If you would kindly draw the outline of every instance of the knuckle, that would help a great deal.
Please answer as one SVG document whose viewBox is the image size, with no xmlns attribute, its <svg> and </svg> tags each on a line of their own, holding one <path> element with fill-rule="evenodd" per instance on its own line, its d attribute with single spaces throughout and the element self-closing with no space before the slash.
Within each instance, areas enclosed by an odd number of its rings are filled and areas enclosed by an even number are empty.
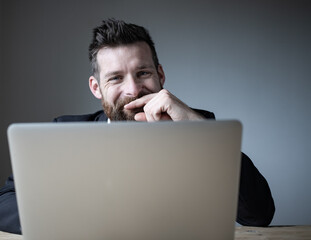
<svg viewBox="0 0 311 240">
<path fill-rule="evenodd" d="M 150 112 L 149 111 L 148 105 L 146 105 L 143 107 L 143 111 L 146 113 Z"/>
<path fill-rule="evenodd" d="M 162 89 L 160 92 L 161 94 L 166 95 L 170 95 L 169 91 L 165 89 Z"/>
<path fill-rule="evenodd" d="M 160 94 L 161 98 L 167 100 L 165 101 L 169 101 L 172 97 L 171 94 L 168 90 L 164 89 L 162 90 L 161 90 Z"/>
</svg>

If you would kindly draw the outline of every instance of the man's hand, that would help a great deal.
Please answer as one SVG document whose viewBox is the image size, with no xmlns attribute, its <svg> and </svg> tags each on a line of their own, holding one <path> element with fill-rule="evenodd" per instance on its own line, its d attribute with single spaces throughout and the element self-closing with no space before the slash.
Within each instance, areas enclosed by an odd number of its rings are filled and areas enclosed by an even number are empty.
<svg viewBox="0 0 311 240">
<path fill-rule="evenodd" d="M 171 120 L 175 121 L 188 120 L 202 120 L 205 118 L 197 113 L 176 97 L 164 88 L 161 92 L 146 95 L 136 100 L 135 100 L 124 106 L 125 110 L 133 110 L 137 108 L 143 108 L 144 112 L 140 112 L 135 115 L 135 121 L 146 121 L 150 122 L 164 120 Z"/>
</svg>

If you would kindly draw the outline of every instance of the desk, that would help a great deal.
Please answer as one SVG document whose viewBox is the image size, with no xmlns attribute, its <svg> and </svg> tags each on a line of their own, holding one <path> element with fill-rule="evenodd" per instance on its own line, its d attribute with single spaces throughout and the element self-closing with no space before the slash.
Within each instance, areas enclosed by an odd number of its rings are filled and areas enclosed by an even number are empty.
<svg viewBox="0 0 311 240">
<path fill-rule="evenodd" d="M 248 239 L 253 240 L 311 240 L 311 225 L 309 226 L 273 226 L 265 228 L 261 227 L 236 227 L 235 234 L 235 240 L 244 240 Z"/>
<path fill-rule="evenodd" d="M 265 228 L 257 227 L 236 227 L 235 236 L 235 240 L 292 240 L 311 240 L 311 225 L 309 226 L 299 226 L 269 227 Z M 0 231 L 0 240 L 22 240 L 22 236 L 14 234 L 5 233 Z"/>
<path fill-rule="evenodd" d="M 20 235 L 12 234 L 0 231 L 0 240 L 21 240 L 22 238 L 22 236 Z"/>
</svg>

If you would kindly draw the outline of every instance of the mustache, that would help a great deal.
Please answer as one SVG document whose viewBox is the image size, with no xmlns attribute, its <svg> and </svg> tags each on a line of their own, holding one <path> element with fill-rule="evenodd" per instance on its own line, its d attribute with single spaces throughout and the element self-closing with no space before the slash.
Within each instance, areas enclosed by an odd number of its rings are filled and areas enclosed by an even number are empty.
<svg viewBox="0 0 311 240">
<path fill-rule="evenodd" d="M 124 111 L 124 106 L 129 103 L 142 97 L 148 94 L 141 93 L 139 94 L 137 95 L 139 96 L 133 97 L 128 97 L 121 99 L 123 100 L 118 101 L 118 103 L 116 105 L 116 109 L 118 109 Z M 132 111 L 136 112 L 142 112 L 143 110 L 143 108 L 138 108 Z"/>
</svg>

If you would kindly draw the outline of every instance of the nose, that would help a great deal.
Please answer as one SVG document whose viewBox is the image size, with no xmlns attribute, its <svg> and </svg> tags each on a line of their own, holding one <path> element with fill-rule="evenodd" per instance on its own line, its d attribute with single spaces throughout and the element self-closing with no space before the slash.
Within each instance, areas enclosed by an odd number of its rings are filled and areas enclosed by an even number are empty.
<svg viewBox="0 0 311 240">
<path fill-rule="evenodd" d="M 142 87 L 140 82 L 136 81 L 134 77 L 130 76 L 124 81 L 124 92 L 125 96 L 130 97 L 137 97 L 141 91 Z"/>
</svg>

